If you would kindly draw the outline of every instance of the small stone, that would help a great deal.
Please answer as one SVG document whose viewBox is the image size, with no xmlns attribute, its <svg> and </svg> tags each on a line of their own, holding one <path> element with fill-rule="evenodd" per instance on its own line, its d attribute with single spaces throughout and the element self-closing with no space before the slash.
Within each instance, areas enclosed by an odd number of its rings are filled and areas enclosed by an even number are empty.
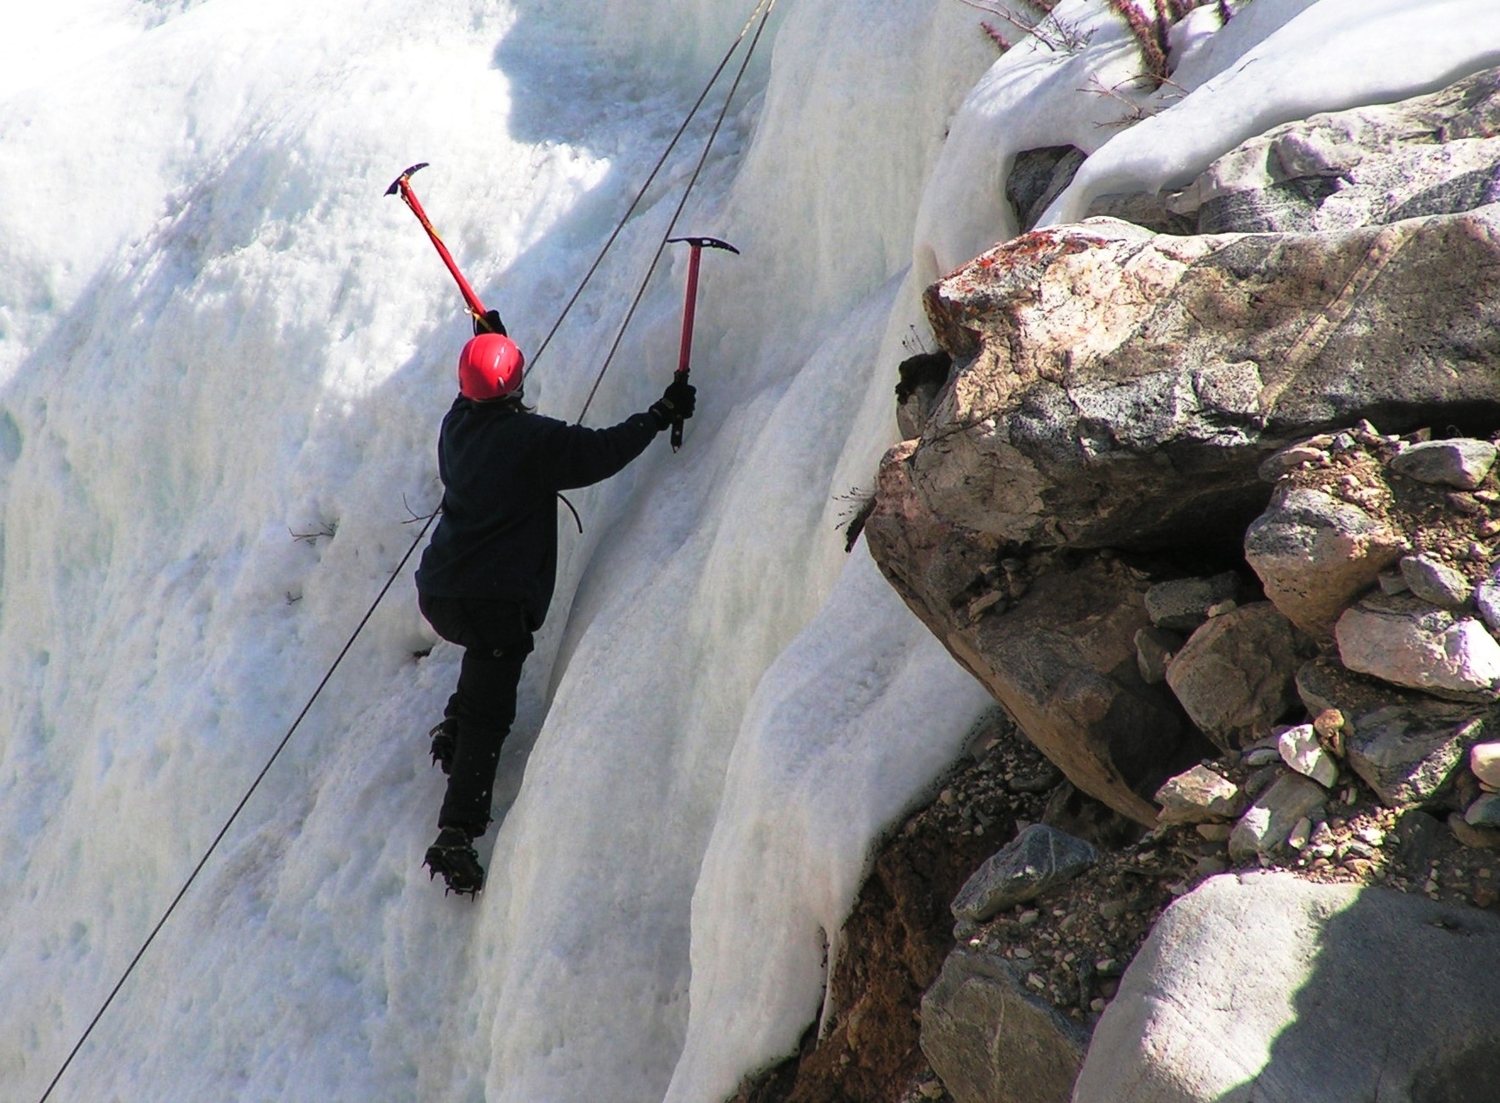
<svg viewBox="0 0 1500 1103">
<path fill-rule="evenodd" d="M 1288 836 L 1287 843 L 1292 849 L 1300 851 L 1307 846 L 1312 826 L 1311 820 L 1307 817 L 1302 817 L 1297 822 Z"/>
<path fill-rule="evenodd" d="M 956 795 L 951 788 L 942 791 L 939 797 L 940 802 L 946 806 L 950 806 L 954 804 L 956 800 Z"/>
<path fill-rule="evenodd" d="M 1204 878 L 1225 872 L 1228 868 L 1228 864 L 1224 858 L 1214 855 L 1201 857 L 1195 865 L 1194 875 L 1199 878 Z"/>
<path fill-rule="evenodd" d="M 1207 619 L 1207 611 L 1210 606 L 1235 597 L 1239 587 L 1239 577 L 1233 572 L 1225 572 L 1210 578 L 1190 578 L 1157 583 L 1147 590 L 1144 599 L 1147 612 L 1154 626 L 1171 630 L 1191 632 Z"/>
<path fill-rule="evenodd" d="M 1017 920 L 1022 927 L 1035 925 L 1040 920 L 1040 912 L 1034 909 L 1022 911 Z"/>
<path fill-rule="evenodd" d="M 1246 764 L 1252 767 L 1260 767 L 1280 760 L 1280 753 L 1278 748 L 1273 746 L 1254 747 L 1244 753 L 1243 760 Z"/>
<path fill-rule="evenodd" d="M 1377 577 L 1377 583 L 1383 594 L 1390 595 L 1395 595 L 1409 592 L 1410 588 L 1402 574 L 1398 571 L 1383 571 Z"/>
<path fill-rule="evenodd" d="M 1012 952 L 1012 956 L 1017 959 L 1024 960 L 1030 960 L 1033 956 L 1032 951 L 1028 948 L 1023 946 L 1021 947 L 1015 947 Z"/>
<path fill-rule="evenodd" d="M 1470 805 L 1464 814 L 1465 823 L 1475 827 L 1500 828 L 1500 794 L 1487 794 Z"/>
<path fill-rule="evenodd" d="M 1138 669 L 1143 680 L 1149 685 L 1159 684 L 1165 681 L 1167 666 L 1185 642 L 1184 637 L 1178 633 L 1153 626 L 1139 629 L 1134 638 Z"/>
<path fill-rule="evenodd" d="M 968 608 L 968 615 L 971 620 L 976 619 L 1005 600 L 1006 595 L 999 591 L 994 591 L 985 594 L 971 602 Z"/>
<path fill-rule="evenodd" d="M 1238 603 L 1233 600 L 1227 600 L 1210 605 L 1205 611 L 1208 619 L 1220 616 L 1232 611 L 1238 607 Z"/>
<path fill-rule="evenodd" d="M 1117 976 L 1121 971 L 1116 960 L 1112 958 L 1103 958 L 1096 960 L 1094 967 L 1097 974 L 1101 976 Z"/>
<path fill-rule="evenodd" d="M 1096 997 L 1090 1001 L 1090 1010 L 1096 1013 L 1102 1013 L 1106 1007 L 1106 1002 L 1103 998 Z"/>
<path fill-rule="evenodd" d="M 1384 830 L 1374 823 L 1357 828 L 1354 835 L 1369 846 L 1376 847 L 1383 845 L 1386 837 Z"/>
<path fill-rule="evenodd" d="M 1474 592 L 1474 601 L 1483 622 L 1492 633 L 1500 631 L 1500 580 L 1492 577 L 1479 583 Z"/>
<path fill-rule="evenodd" d="M 1292 727 L 1281 733 L 1278 740 L 1278 750 L 1281 758 L 1289 767 L 1329 789 L 1337 782 L 1338 768 L 1332 757 L 1323 750 L 1313 724 L 1304 724 Z"/>
<path fill-rule="evenodd" d="M 1496 460 L 1497 446 L 1486 441 L 1465 438 L 1425 442 L 1411 445 L 1392 459 L 1390 466 L 1397 473 L 1421 482 L 1437 485 L 1447 485 L 1469 490 L 1478 488 Z"/>
<path fill-rule="evenodd" d="M 1464 575 L 1431 556 L 1423 555 L 1404 556 L 1398 563 L 1403 578 L 1415 596 L 1442 608 L 1456 609 L 1466 605 L 1474 590 Z"/>
<path fill-rule="evenodd" d="M 1034 972 L 1028 974 L 1026 978 L 1027 985 L 1038 991 L 1045 989 L 1045 982 L 1041 976 Z"/>
<path fill-rule="evenodd" d="M 1500 829 L 1476 827 L 1465 822 L 1464 815 L 1455 811 L 1449 815 L 1447 823 L 1455 838 L 1464 846 L 1477 849 L 1500 849 Z"/>
<path fill-rule="evenodd" d="M 1303 444 L 1296 444 L 1275 453 L 1262 462 L 1258 470 L 1258 475 L 1261 480 L 1274 484 L 1284 475 L 1308 463 L 1315 463 L 1323 459 L 1325 455 L 1322 450 Z"/>
<path fill-rule="evenodd" d="M 1126 902 L 1122 900 L 1108 900 L 1100 902 L 1098 909 L 1101 918 L 1107 921 L 1113 921 L 1118 919 L 1126 913 Z"/>
<path fill-rule="evenodd" d="M 1313 723 L 1314 730 L 1322 747 L 1330 754 L 1340 758 L 1345 755 L 1345 739 L 1346 719 L 1342 711 L 1336 708 L 1328 708 L 1319 712 Z"/>
<path fill-rule="evenodd" d="M 954 917 L 981 922 L 1012 905 L 1034 899 L 1075 877 L 1095 862 L 1098 852 L 1088 843 L 1046 825 L 1034 824 L 1020 832 L 1014 840 L 984 862 L 960 890 L 952 905 Z"/>
<path fill-rule="evenodd" d="M 1196 825 L 1195 830 L 1204 839 L 1211 842 L 1226 842 L 1233 830 L 1233 824 L 1213 822 L 1215 823 L 1200 823 Z"/>
<path fill-rule="evenodd" d="M 1471 747 L 1469 755 L 1470 770 L 1481 783 L 1493 787 L 1500 788 L 1500 742 L 1480 742 Z"/>
<path fill-rule="evenodd" d="M 1293 827 L 1305 816 L 1310 818 L 1321 813 L 1327 794 L 1322 786 L 1298 774 L 1289 774 L 1281 778 L 1260 796 L 1235 826 L 1228 843 L 1231 860 L 1240 861 L 1253 857 L 1267 858 L 1286 841 Z"/>
<path fill-rule="evenodd" d="M 1246 797 L 1239 787 L 1215 771 L 1203 765 L 1198 765 L 1170 779 L 1156 791 L 1155 800 L 1163 806 L 1158 816 L 1159 824 L 1198 823 L 1210 820 L 1236 817 L 1245 809 Z"/>
</svg>

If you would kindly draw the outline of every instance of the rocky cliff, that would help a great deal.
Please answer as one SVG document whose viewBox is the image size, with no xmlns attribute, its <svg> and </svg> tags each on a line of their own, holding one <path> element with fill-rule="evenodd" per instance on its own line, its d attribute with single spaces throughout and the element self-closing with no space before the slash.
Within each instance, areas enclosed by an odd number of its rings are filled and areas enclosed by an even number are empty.
<svg viewBox="0 0 1500 1103">
<path fill-rule="evenodd" d="M 987 252 L 930 287 L 925 301 L 938 349 L 903 364 L 897 395 L 905 441 L 886 454 L 864 532 L 879 566 L 913 611 L 997 700 L 996 718 L 931 806 L 897 830 L 877 862 L 833 967 L 834 1009 L 797 1057 L 741 1093 L 741 1100 L 953 1100 L 1492 1099 L 1500 1072 L 1500 1016 L 1491 978 L 1500 974 L 1500 569 L 1500 69 L 1405 102 L 1314 116 L 1247 141 L 1174 193 L 1106 197 L 1083 223 L 1028 232 Z M 1036 205 L 1014 173 L 1010 193 L 1021 226 Z M 1083 159 L 1054 149 L 1042 159 L 1069 172 Z"/>
</svg>

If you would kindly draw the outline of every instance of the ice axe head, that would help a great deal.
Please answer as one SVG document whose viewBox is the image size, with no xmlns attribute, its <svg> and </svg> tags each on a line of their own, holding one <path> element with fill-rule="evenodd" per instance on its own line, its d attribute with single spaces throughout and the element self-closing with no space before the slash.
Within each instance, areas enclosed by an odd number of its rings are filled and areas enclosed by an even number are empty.
<svg viewBox="0 0 1500 1103">
<path fill-rule="evenodd" d="M 409 179 L 410 176 L 421 169 L 427 167 L 429 163 L 423 162 L 411 166 L 406 169 L 394 180 L 385 193 L 387 195 L 394 195 L 402 190 L 402 184 Z"/>
<path fill-rule="evenodd" d="M 693 249 L 695 253 L 699 250 L 706 247 L 726 250 L 732 253 L 739 254 L 739 250 L 729 243 L 717 238 L 705 236 L 692 236 L 688 237 L 668 238 L 669 243 L 688 243 Z"/>
</svg>

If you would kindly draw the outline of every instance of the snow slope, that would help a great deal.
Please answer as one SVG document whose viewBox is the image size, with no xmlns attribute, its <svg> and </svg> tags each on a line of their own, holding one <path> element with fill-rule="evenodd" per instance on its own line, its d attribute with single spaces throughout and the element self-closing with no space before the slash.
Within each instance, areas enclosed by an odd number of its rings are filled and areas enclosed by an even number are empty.
<svg viewBox="0 0 1500 1103">
<path fill-rule="evenodd" d="M 788 1051 L 822 1002 L 821 952 L 853 900 L 871 845 L 960 750 L 986 699 L 881 582 L 861 546 L 846 558 L 837 529 L 894 433 L 889 391 L 927 279 L 1014 231 L 997 193 L 1016 150 L 1071 141 L 1097 153 L 1051 215 L 1065 218 L 1094 189 L 1170 179 L 1237 142 L 1244 123 L 1424 86 L 1497 57 L 1500 19 L 1481 0 L 1262 0 L 1188 43 L 1175 100 L 1135 130 L 1094 125 L 1119 103 L 1089 91 L 1087 77 L 1129 75 L 1131 46 L 1093 0 L 1064 0 L 1058 14 L 1094 30 L 1076 55 L 1022 42 L 998 61 L 971 8 L 944 0 L 783 0 L 680 231 L 728 237 L 744 256 L 707 255 L 693 364 L 701 401 L 679 456 L 660 443 L 622 476 L 576 497 L 587 531 L 565 530 L 559 594 L 528 669 L 485 847 L 492 879 L 477 903 L 444 896 L 420 871 L 442 788 L 423 739 L 455 679 L 458 655 L 420 622 L 407 569 L 58 1088 L 55 1099 L 719 1100 L 747 1072 Z M 70 0 L 7 18 L 0 73 L 0 841 L 0 1097 L 37 1098 L 406 551 L 438 493 L 432 447 L 466 329 L 456 293 L 409 213 L 383 190 L 408 163 L 433 162 L 413 183 L 471 281 L 528 350 L 538 344 L 753 4 L 601 0 L 324 0 Z M 527 384 L 542 411 L 575 418 L 708 131 L 702 118 Z M 674 368 L 684 257 L 653 285 L 587 418 L 604 425 L 650 403 Z M 1394 36 L 1422 49 L 1368 73 L 1358 59 Z"/>
</svg>

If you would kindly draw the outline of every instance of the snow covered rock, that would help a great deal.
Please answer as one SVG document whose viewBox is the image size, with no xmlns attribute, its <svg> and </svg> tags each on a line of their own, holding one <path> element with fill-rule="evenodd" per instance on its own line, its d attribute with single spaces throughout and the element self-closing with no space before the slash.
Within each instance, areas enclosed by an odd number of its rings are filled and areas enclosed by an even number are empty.
<svg viewBox="0 0 1500 1103">
<path fill-rule="evenodd" d="M 1445 904 L 1377 888 L 1309 883 L 1282 872 L 1213 877 L 1167 910 L 1127 971 L 1117 994 L 1096 1029 L 1073 1095 L 1073 1103 L 1195 1103 L 1231 1099 L 1297 1100 L 1301 1103 L 1334 1103 L 1373 1098 L 1411 1103 L 1481 1098 L 1500 1075 L 1494 1042 L 1500 1035 L 1500 1003 L 1494 999 L 1494 978 L 1500 971 L 1500 918 L 1479 909 Z"/>
<path fill-rule="evenodd" d="M 1320 114 L 1273 128 L 1222 156 L 1187 187 L 1159 196 L 1132 196 L 1097 200 L 1089 214 L 1128 215 L 1154 228 L 1201 233 L 1318 231 L 1391 223 L 1410 218 L 1463 212 L 1500 199 L 1500 70 L 1490 68 L 1433 93 L 1400 101 Z"/>
</svg>

